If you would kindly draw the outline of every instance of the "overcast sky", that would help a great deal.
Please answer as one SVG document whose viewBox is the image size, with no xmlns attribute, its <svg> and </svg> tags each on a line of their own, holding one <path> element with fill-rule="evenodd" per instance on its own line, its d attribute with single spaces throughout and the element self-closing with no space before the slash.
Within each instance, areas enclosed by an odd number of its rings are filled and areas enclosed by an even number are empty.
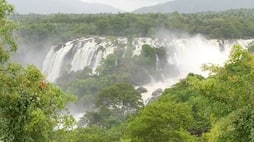
<svg viewBox="0 0 254 142">
<path fill-rule="evenodd" d="M 98 3 L 107 4 L 112 6 L 121 10 L 128 11 L 128 12 L 132 11 L 141 7 L 148 6 L 157 5 L 155 4 L 163 3 L 169 1 L 173 1 L 171 0 L 83 0 L 81 1 L 92 3 Z"/>
</svg>

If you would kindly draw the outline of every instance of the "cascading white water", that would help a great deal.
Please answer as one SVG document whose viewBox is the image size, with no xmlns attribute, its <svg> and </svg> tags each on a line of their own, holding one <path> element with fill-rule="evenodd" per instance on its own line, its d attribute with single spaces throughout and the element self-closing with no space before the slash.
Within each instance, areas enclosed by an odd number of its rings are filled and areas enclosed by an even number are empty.
<svg viewBox="0 0 254 142">
<path fill-rule="evenodd" d="M 228 58 L 229 55 L 232 47 L 236 44 L 239 44 L 245 47 L 253 40 L 240 40 L 228 41 L 224 41 L 223 45 L 220 45 L 222 41 L 214 40 L 208 40 L 199 36 L 198 37 L 194 37 L 187 39 L 181 39 L 173 41 L 174 46 L 176 50 L 175 51 L 173 59 L 175 63 L 178 67 L 180 71 L 180 77 L 184 77 L 190 72 L 198 74 L 207 75 L 203 72 L 202 71 L 201 66 L 204 64 L 208 64 L 210 63 L 219 65 L 223 65 Z"/>
<path fill-rule="evenodd" d="M 74 71 L 82 70 L 85 66 L 91 66 L 89 67 L 93 68 L 93 66 L 97 66 L 92 64 L 94 58 L 97 58 L 97 57 L 96 52 L 100 52 L 96 50 L 100 47 L 96 46 L 96 42 L 90 41 L 89 41 L 82 47 L 87 47 L 85 48 L 81 48 L 77 50 L 75 54 L 71 63 L 71 70 Z M 98 62 L 100 62 L 101 58 L 98 58 L 99 60 Z"/>
<path fill-rule="evenodd" d="M 148 90 L 148 92 L 142 94 L 143 101 L 144 99 L 147 104 L 149 98 L 153 97 L 152 96 L 152 92 L 159 88 L 163 89 L 168 88 L 172 85 L 176 83 L 179 79 L 186 77 L 189 73 L 201 74 L 201 75 L 205 76 L 209 75 L 207 73 L 202 71 L 202 65 L 211 63 L 214 64 L 219 65 L 223 65 L 227 59 L 234 44 L 239 44 L 245 47 L 251 42 L 254 40 L 241 40 L 223 41 L 224 43 L 221 43 L 222 41 L 216 40 L 208 40 L 200 36 L 196 36 L 196 37 L 187 38 L 170 40 L 168 43 L 170 47 L 174 47 L 174 51 L 173 56 L 168 57 L 168 62 L 172 63 L 176 65 L 180 72 L 178 75 L 170 78 L 166 78 L 165 80 L 158 82 L 153 82 L 142 86 Z"/>
<path fill-rule="evenodd" d="M 224 51 L 221 51 L 220 48 L 219 43 L 215 40 L 210 40 L 208 41 L 204 39 L 200 38 L 193 38 L 186 40 L 187 39 L 182 39 L 173 41 L 173 46 L 177 47 L 175 49 L 175 53 L 174 60 L 176 64 L 180 70 L 180 73 L 184 76 L 190 72 L 196 73 L 198 74 L 202 74 L 201 69 L 202 64 L 212 63 L 215 64 L 222 64 L 227 58 L 232 45 L 228 44 L 224 44 Z"/>
<path fill-rule="evenodd" d="M 145 88 L 148 89 L 148 93 L 143 93 L 143 100 L 150 98 L 153 91 L 159 88 L 164 89 L 169 87 L 178 80 L 184 77 L 191 72 L 200 74 L 205 75 L 201 70 L 201 66 L 204 64 L 210 63 L 222 65 L 228 57 L 230 50 L 233 45 L 237 43 L 246 46 L 253 40 L 236 40 L 228 41 L 212 40 L 208 40 L 200 36 L 194 36 L 196 37 L 180 38 L 165 38 L 161 39 L 153 38 L 133 38 L 131 43 L 133 47 L 132 55 L 140 55 L 143 45 L 147 44 L 157 48 L 162 47 L 168 49 L 169 54 L 168 60 L 169 64 L 173 64 L 178 67 L 180 74 L 176 76 L 168 78 L 161 82 L 153 82 L 149 84 L 144 85 Z M 113 53 L 115 48 L 122 48 L 126 51 L 128 44 L 128 38 L 117 38 L 95 37 L 90 37 L 88 38 L 83 38 L 72 41 L 65 44 L 64 46 L 52 48 L 48 53 L 44 61 L 43 68 L 43 72 L 47 75 L 47 79 L 53 83 L 61 74 L 64 70 L 68 72 L 81 70 L 85 67 L 88 66 L 94 70 L 98 67 L 102 59 L 106 58 L 108 55 Z M 157 70 L 163 67 L 156 63 Z M 158 62 L 160 58 L 156 57 Z"/>
<path fill-rule="evenodd" d="M 107 57 L 107 55 L 112 54 L 117 46 L 116 41 L 102 37 L 91 37 L 89 38 L 83 38 L 79 39 L 69 42 L 62 46 L 61 45 L 59 50 L 56 49 L 60 47 L 53 47 L 48 53 L 44 61 L 43 66 L 43 71 L 47 76 L 48 81 L 54 82 L 57 78 L 61 76 L 62 72 L 67 71 L 67 72 L 74 71 L 82 70 L 83 68 L 87 66 L 91 68 L 92 68 L 94 72 L 95 70 L 100 63 L 102 59 Z M 127 38 L 126 41 L 121 38 L 119 38 L 118 40 L 117 38 L 117 43 L 123 44 L 127 45 Z"/>
<path fill-rule="evenodd" d="M 44 61 L 43 66 L 43 72 L 47 75 L 47 79 L 53 83 L 62 73 L 66 67 L 70 66 L 68 72 L 72 71 L 76 71 L 84 69 L 84 67 L 88 66 L 92 69 L 94 73 L 96 69 L 99 64 L 100 64 L 101 60 L 106 58 L 108 55 L 113 53 L 115 48 L 122 48 L 127 49 L 127 44 L 128 38 L 117 38 L 93 37 L 89 37 L 87 38 L 83 38 L 71 41 L 62 46 L 58 50 L 56 49 L 60 47 L 53 47 L 48 53 Z M 132 44 L 134 46 L 133 55 L 140 55 L 142 48 L 143 44 L 148 44 L 154 47 L 161 47 L 162 43 L 157 41 L 157 39 L 145 38 L 134 38 Z M 69 61 L 65 58 L 70 58 Z"/>
<path fill-rule="evenodd" d="M 67 42 L 65 47 L 63 47 L 56 51 L 56 47 L 52 48 L 51 49 L 47 55 L 44 61 L 43 66 L 43 73 L 47 74 L 48 75 L 47 77 L 49 81 L 53 81 L 59 77 L 60 75 L 62 65 L 65 57 L 72 48 L 72 46 L 71 42 Z"/>
</svg>

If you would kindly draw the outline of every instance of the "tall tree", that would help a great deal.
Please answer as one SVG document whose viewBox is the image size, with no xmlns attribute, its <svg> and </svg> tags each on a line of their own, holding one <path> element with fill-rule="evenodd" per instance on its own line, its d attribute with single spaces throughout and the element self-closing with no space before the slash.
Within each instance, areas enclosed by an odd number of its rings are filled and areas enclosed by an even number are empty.
<svg viewBox="0 0 254 142">
<path fill-rule="evenodd" d="M 125 83 L 120 83 L 104 88 L 99 94 L 99 96 L 96 105 L 98 109 L 97 112 L 88 112 L 85 116 L 81 123 L 83 125 L 87 123 L 89 124 L 87 125 L 97 125 L 105 128 L 109 128 L 124 121 L 129 115 L 134 113 L 138 111 L 142 106 L 143 108 L 143 103 L 141 98 L 141 94 L 137 92 L 133 86 Z"/>
<path fill-rule="evenodd" d="M 193 120 L 191 113 L 191 107 L 186 104 L 182 103 L 166 102 L 162 102 L 158 101 L 149 105 L 136 117 L 128 123 L 128 127 L 127 131 L 129 136 L 126 136 L 133 141 L 144 142 L 152 142 L 156 141 L 161 142 L 176 142 L 180 141 L 193 142 L 195 141 L 195 137 L 191 136 L 189 132 L 187 131 L 191 124 Z"/>
<path fill-rule="evenodd" d="M 56 130 L 60 125 L 65 128 L 69 126 L 73 120 L 63 113 L 65 106 L 69 101 L 73 100 L 71 96 L 70 96 L 51 84 L 46 82 L 44 77 L 37 68 L 33 66 L 29 66 L 25 69 L 21 66 L 13 63 L 9 63 L 8 60 L 11 53 L 15 51 L 17 47 L 14 39 L 12 36 L 13 31 L 16 27 L 14 23 L 6 18 L 11 14 L 13 7 L 4 0 L 0 0 L 0 65 L 0 134 L 0 141 L 13 142 L 25 142 L 36 141 L 41 142 L 50 141 L 53 137 Z"/>
<path fill-rule="evenodd" d="M 32 66 L 27 67 L 27 69 L 23 69 L 20 65 L 12 64 L 8 64 L 6 68 L 5 68 L 0 71 L 0 90 L 1 94 L 0 107 L 0 140 L 7 141 L 21 142 L 30 141 L 47 141 L 53 138 L 55 128 L 61 125 L 65 126 L 66 122 L 70 122 L 68 116 L 60 112 L 65 109 L 65 105 L 72 99 L 72 97 L 64 93 L 58 88 L 49 83 L 45 82 L 44 77 L 39 70 Z"/>
<path fill-rule="evenodd" d="M 7 15 L 8 17 L 12 12 L 13 10 L 13 6 L 8 4 L 6 1 L 7 0 L 0 0 L 0 36 L 0 63 L 2 64 L 8 60 L 11 52 L 12 52 L 16 51 L 17 47 L 16 43 L 13 37 L 12 38 L 13 31 L 16 27 L 16 24 L 11 21 L 7 19 Z"/>
<path fill-rule="evenodd" d="M 254 141 L 254 115 L 253 111 L 254 105 L 254 92 L 253 87 L 254 85 L 253 80 L 254 76 L 253 72 L 254 68 L 254 59 L 252 54 L 248 54 L 248 51 L 239 45 L 235 45 L 232 50 L 229 59 L 226 63 L 224 67 L 218 67 L 214 66 L 206 67 L 211 72 L 211 76 L 204 80 L 197 82 L 192 82 L 193 86 L 209 99 L 210 104 L 209 105 L 211 109 L 210 119 L 212 126 L 210 132 L 205 135 L 208 141 L 216 141 L 220 142 L 229 141 L 236 141 L 240 142 L 249 141 Z"/>
</svg>

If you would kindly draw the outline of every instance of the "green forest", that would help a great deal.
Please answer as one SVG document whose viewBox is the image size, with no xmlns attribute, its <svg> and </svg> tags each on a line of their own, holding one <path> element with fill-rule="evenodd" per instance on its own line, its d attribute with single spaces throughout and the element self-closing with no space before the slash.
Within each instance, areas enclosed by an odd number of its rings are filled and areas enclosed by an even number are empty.
<svg viewBox="0 0 254 142">
<path fill-rule="evenodd" d="M 165 90 L 161 96 L 145 105 L 141 97 L 141 92 L 135 89 L 133 86 L 150 82 L 144 77 L 140 78 L 140 74 L 144 75 L 153 74 L 158 77 L 164 71 L 153 73 L 156 59 L 155 55 L 160 55 L 162 67 L 166 56 L 163 48 L 156 48 L 149 45 L 143 45 L 141 55 L 131 58 L 127 55 L 122 59 L 123 51 L 119 49 L 102 61 L 98 69 L 99 75 L 91 75 L 91 69 L 87 68 L 76 72 L 66 73 L 54 84 L 47 82 L 45 76 L 33 65 L 23 67 L 16 63 L 11 62 L 10 57 L 18 49 L 18 40 L 30 44 L 36 42 L 35 48 L 43 48 L 45 43 L 50 44 L 61 43 L 79 37 L 95 35 L 112 37 L 121 36 L 130 38 L 137 37 L 155 37 L 158 31 L 165 30 L 174 33 L 202 34 L 208 38 L 225 39 L 235 39 L 240 38 L 245 39 L 254 37 L 254 9 L 231 10 L 223 12 L 213 12 L 190 14 L 180 14 L 176 12 L 167 14 L 141 14 L 121 13 L 113 15 L 109 14 L 83 15 L 66 14 L 44 15 L 23 15 L 13 14 L 14 7 L 4 0 L 0 0 L 0 96 L 0 141 L 7 142 L 254 142 L 254 81 L 254 54 L 252 53 L 254 46 L 250 46 L 249 50 L 239 45 L 234 45 L 227 61 L 223 67 L 215 65 L 204 65 L 202 69 L 210 74 L 206 78 L 200 75 L 189 73 L 187 77 Z M 95 108 L 87 111 L 79 122 L 75 122 L 74 118 L 68 112 L 67 105 L 72 102 L 76 102 L 81 106 L 87 106 Z"/>
<path fill-rule="evenodd" d="M 254 9 L 241 9 L 237 10 L 230 10 L 222 12 L 213 12 L 189 14 L 182 14 L 175 12 L 174 13 L 162 14 L 157 13 L 143 14 L 122 13 L 116 14 L 63 14 L 41 15 L 34 14 L 26 15 L 15 14 L 10 17 L 19 24 L 19 30 L 18 34 L 21 38 L 20 40 L 28 45 L 30 45 L 32 41 L 36 41 L 37 48 L 39 48 L 47 43 L 51 43 L 56 44 L 68 41 L 71 39 L 92 35 L 108 36 L 135 37 L 153 37 L 161 31 L 163 32 L 176 34 L 176 33 L 201 34 L 208 38 L 225 39 L 229 39 L 250 38 L 254 37 Z"/>
</svg>

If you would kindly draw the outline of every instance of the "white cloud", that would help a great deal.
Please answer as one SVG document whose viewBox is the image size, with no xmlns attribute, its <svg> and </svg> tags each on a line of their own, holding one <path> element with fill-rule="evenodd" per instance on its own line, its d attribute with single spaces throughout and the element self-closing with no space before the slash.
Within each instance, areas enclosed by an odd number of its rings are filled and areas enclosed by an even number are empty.
<svg viewBox="0 0 254 142">
<path fill-rule="evenodd" d="M 173 1 L 171 0 L 83 0 L 81 1 L 92 3 L 100 3 L 110 5 L 121 10 L 127 11 L 129 12 L 142 7 L 155 5 L 161 3 L 163 3 L 169 1 Z"/>
</svg>

